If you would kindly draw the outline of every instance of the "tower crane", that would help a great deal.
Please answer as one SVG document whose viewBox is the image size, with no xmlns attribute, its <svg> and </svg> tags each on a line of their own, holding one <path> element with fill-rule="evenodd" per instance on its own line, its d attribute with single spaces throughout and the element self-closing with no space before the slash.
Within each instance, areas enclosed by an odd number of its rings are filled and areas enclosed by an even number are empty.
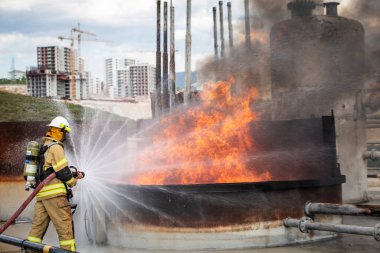
<svg viewBox="0 0 380 253">
<path fill-rule="evenodd" d="M 84 71 L 82 67 L 83 67 L 81 63 L 81 41 L 102 42 L 109 42 L 111 41 L 107 41 L 94 38 L 95 39 L 87 39 L 89 38 L 84 39 L 82 38 L 82 34 L 88 34 L 86 35 L 96 36 L 96 34 L 86 31 L 82 30 L 80 26 L 80 23 L 78 23 L 77 27 L 71 29 L 71 34 L 69 38 L 61 36 L 58 37 L 58 39 L 63 40 L 70 40 L 70 61 L 71 83 L 70 81 L 71 89 L 71 99 L 76 99 L 76 73 L 80 74 L 79 75 L 80 85 L 82 88 L 82 82 L 83 80 L 82 76 Z M 74 37 L 75 33 L 77 33 L 77 52 L 78 64 L 78 68 L 77 71 L 75 65 L 74 44 L 75 39 Z"/>
<path fill-rule="evenodd" d="M 76 28 L 72 28 L 72 32 L 77 33 L 78 52 L 78 56 L 79 62 L 80 63 L 81 57 L 81 34 L 87 34 L 92 36 L 96 36 L 96 34 L 82 30 L 80 27 L 80 23 L 79 22 Z M 79 64 L 79 69 L 78 69 L 80 76 L 83 72 L 81 64 Z"/>
</svg>

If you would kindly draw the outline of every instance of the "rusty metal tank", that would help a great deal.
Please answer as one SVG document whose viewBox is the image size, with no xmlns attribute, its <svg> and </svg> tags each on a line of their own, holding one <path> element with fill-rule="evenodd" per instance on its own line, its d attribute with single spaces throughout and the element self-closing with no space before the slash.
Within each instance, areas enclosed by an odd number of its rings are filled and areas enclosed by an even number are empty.
<svg viewBox="0 0 380 253">
<path fill-rule="evenodd" d="M 313 15 L 312 10 L 317 7 L 313 1 L 302 1 L 296 0 L 288 4 L 288 8 L 291 12 L 292 17 L 276 24 L 272 27 L 270 36 L 272 97 L 275 102 L 275 118 L 304 118 L 313 114 L 319 116 L 327 113 L 334 107 L 338 97 L 346 97 L 361 90 L 363 85 L 363 78 L 365 63 L 364 36 L 364 28 L 360 22 L 343 17 L 331 15 Z"/>
<path fill-rule="evenodd" d="M 347 202 L 356 202 L 365 201 L 367 188 L 366 175 L 366 165 L 361 156 L 366 148 L 365 115 L 362 100 L 364 76 L 366 69 L 364 36 L 365 32 L 362 24 L 358 21 L 338 16 L 338 1 L 323 1 L 326 8 L 326 15 L 313 15 L 313 10 L 321 7 L 308 0 L 294 0 L 287 5 L 291 13 L 291 18 L 277 23 L 272 27 L 270 37 L 271 59 L 271 91 L 273 111 L 272 117 L 276 120 L 283 119 L 293 119 L 324 115 L 334 110 L 336 124 L 338 161 L 341 165 L 342 174 L 346 175 L 347 183 L 343 185 L 343 200 Z"/>
<path fill-rule="evenodd" d="M 81 226 L 89 239 L 95 242 L 136 249 L 163 250 L 187 250 L 228 249 L 276 246 L 298 242 L 331 238 L 337 235 L 330 233 L 316 233 L 311 239 L 296 233 L 290 233 L 288 229 L 282 226 L 282 218 L 302 216 L 305 202 L 309 200 L 317 200 L 335 203 L 341 203 L 341 185 L 345 180 L 336 161 L 334 116 L 323 116 L 325 117 L 293 120 L 258 122 L 250 126 L 250 132 L 255 142 L 255 149 L 248 151 L 251 155 L 262 154 L 249 165 L 253 169 L 269 170 L 274 178 L 269 181 L 259 182 L 165 185 L 131 185 L 119 180 L 109 184 L 112 195 L 83 211 L 85 224 Z M 340 223 L 340 218 L 328 221 Z"/>
</svg>

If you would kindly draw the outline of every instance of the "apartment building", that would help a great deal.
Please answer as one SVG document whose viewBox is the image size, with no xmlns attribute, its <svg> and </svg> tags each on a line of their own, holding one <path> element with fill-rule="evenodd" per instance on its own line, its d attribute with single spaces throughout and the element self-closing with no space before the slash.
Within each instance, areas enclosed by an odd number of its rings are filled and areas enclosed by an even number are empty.
<svg viewBox="0 0 380 253">
<path fill-rule="evenodd" d="M 84 59 L 76 59 L 74 51 L 74 67 L 75 73 L 71 74 L 70 59 L 70 49 L 65 47 L 51 46 L 45 47 L 37 47 L 37 67 L 32 67 L 26 72 L 28 93 L 33 96 L 42 97 L 64 98 L 78 99 L 87 99 L 89 91 L 88 90 L 89 85 L 86 78 L 91 75 L 83 71 L 84 69 Z M 75 97 L 73 98 L 71 90 L 73 88 L 71 80 L 74 76 L 75 90 Z M 78 74 L 79 65 L 83 72 Z"/>
<path fill-rule="evenodd" d="M 121 97 L 132 97 L 147 96 L 154 90 L 155 84 L 155 69 L 152 65 L 145 63 L 139 63 L 133 59 L 120 58 L 116 59 L 114 58 L 110 58 L 105 60 L 106 80 L 106 84 L 108 88 L 110 98 Z"/>
<path fill-rule="evenodd" d="M 152 92 L 154 91 L 155 83 L 155 69 L 152 65 L 146 64 L 138 64 L 129 67 L 129 82 L 127 86 L 128 94 L 127 96 L 136 97 L 147 96 Z"/>
<path fill-rule="evenodd" d="M 109 89 L 109 95 L 111 98 L 120 97 L 125 97 L 126 91 L 127 80 L 127 76 L 126 71 L 129 66 L 136 64 L 136 60 L 132 59 L 122 58 L 109 58 L 105 60 L 105 79 L 106 85 Z"/>
</svg>

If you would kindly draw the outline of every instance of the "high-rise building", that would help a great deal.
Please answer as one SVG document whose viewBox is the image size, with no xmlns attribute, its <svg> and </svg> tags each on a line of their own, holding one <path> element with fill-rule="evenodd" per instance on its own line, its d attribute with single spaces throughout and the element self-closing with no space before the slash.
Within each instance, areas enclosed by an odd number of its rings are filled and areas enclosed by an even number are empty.
<svg viewBox="0 0 380 253">
<path fill-rule="evenodd" d="M 96 81 L 91 84 L 94 84 L 90 87 L 92 87 L 92 94 L 101 94 L 102 89 L 101 85 L 101 81 L 100 78 L 96 78 L 95 80 Z"/>
<path fill-rule="evenodd" d="M 27 73 L 27 89 L 29 94 L 33 96 L 40 97 L 57 97 L 58 95 L 57 79 L 57 75 L 54 75 L 50 69 L 35 68 L 31 68 Z M 60 89 L 60 91 L 64 90 L 65 89 Z"/>
<path fill-rule="evenodd" d="M 126 91 L 125 92 L 126 84 L 126 79 L 125 79 L 127 75 L 123 71 L 127 70 L 127 67 L 136 64 L 136 60 L 132 59 L 122 58 L 109 58 L 105 60 L 105 68 L 106 84 L 108 88 L 109 86 L 109 94 L 111 98 L 118 97 L 125 97 Z M 119 77 L 121 78 L 119 81 Z"/>
<path fill-rule="evenodd" d="M 57 46 L 49 46 L 45 47 L 37 47 L 37 68 L 33 67 L 26 72 L 27 79 L 28 93 L 34 96 L 79 99 L 88 99 L 88 82 L 86 78 L 90 75 L 84 72 L 84 59 L 76 59 L 74 52 L 74 69 L 76 73 L 71 73 L 70 60 L 70 49 L 65 47 L 62 48 Z M 71 82 L 72 74 L 75 76 L 75 98 L 71 98 Z M 83 71 L 78 74 L 79 67 Z"/>
<path fill-rule="evenodd" d="M 152 92 L 154 91 L 155 83 L 155 69 L 152 65 L 148 64 L 140 64 L 136 65 L 133 65 L 129 67 L 129 82 L 127 88 L 128 91 L 127 96 L 137 97 L 142 96 L 147 96 Z"/>
<path fill-rule="evenodd" d="M 54 71 L 61 72 L 70 72 L 70 49 L 65 47 L 61 48 L 57 46 L 50 46 L 46 47 L 37 47 L 37 63 L 38 68 L 43 69 L 50 69 L 53 73 Z"/>
<path fill-rule="evenodd" d="M 155 69 L 152 65 L 144 63 L 140 64 L 135 59 L 114 58 L 110 58 L 105 60 L 106 79 L 106 83 L 110 97 L 130 97 L 147 96 L 154 90 L 155 84 Z"/>
</svg>

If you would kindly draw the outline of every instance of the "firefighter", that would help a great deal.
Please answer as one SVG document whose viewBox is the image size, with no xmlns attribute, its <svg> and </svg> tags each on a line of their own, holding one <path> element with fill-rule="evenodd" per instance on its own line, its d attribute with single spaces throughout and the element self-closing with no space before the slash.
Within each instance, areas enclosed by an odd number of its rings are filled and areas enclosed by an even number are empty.
<svg viewBox="0 0 380 253">
<path fill-rule="evenodd" d="M 52 120 L 48 126 L 50 127 L 46 135 L 43 139 L 43 149 L 45 161 L 43 163 L 42 172 L 39 176 L 40 182 L 52 173 L 56 173 L 56 178 L 52 179 L 48 184 L 41 189 L 37 195 L 37 200 L 35 204 L 34 216 L 31 229 L 27 238 L 27 240 L 32 242 L 41 243 L 51 220 L 54 225 L 58 235 L 60 248 L 67 250 L 76 251 L 75 245 L 73 221 L 70 204 L 67 194 L 71 191 L 67 188 L 72 187 L 76 185 L 78 179 L 84 178 L 82 173 L 78 172 L 75 179 L 73 175 L 73 171 L 68 167 L 68 161 L 65 156 L 63 145 L 66 136 L 71 130 L 69 123 L 64 117 L 58 116 Z"/>
</svg>

